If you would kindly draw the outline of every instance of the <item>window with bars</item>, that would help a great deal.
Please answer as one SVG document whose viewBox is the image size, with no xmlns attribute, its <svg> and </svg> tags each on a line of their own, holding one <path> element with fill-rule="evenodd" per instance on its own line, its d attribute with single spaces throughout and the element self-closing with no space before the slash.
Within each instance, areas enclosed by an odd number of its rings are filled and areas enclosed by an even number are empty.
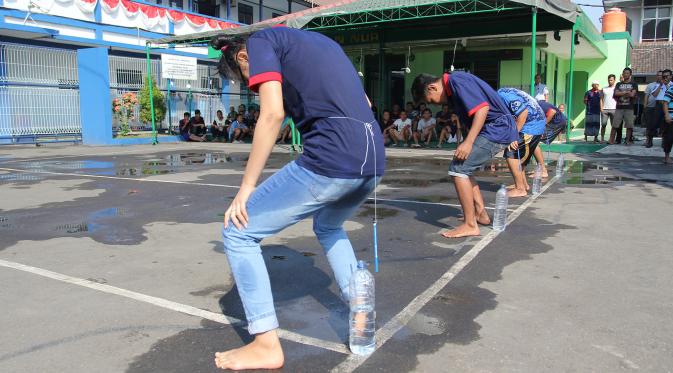
<svg viewBox="0 0 673 373">
<path fill-rule="evenodd" d="M 671 40 L 671 8 L 673 4 L 673 0 L 644 0 L 643 2 L 641 39 L 643 42 L 652 41 L 667 41 Z"/>
</svg>

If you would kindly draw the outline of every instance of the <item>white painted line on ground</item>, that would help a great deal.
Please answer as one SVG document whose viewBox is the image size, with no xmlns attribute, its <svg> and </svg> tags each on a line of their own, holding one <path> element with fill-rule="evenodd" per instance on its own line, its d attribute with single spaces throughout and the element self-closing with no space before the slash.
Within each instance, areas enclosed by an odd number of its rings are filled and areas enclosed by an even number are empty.
<svg viewBox="0 0 673 373">
<path fill-rule="evenodd" d="M 389 199 L 377 197 L 378 201 L 388 202 L 401 203 L 420 204 L 431 205 L 451 207 L 461 207 L 461 204 L 454 204 L 434 202 L 419 201 L 399 199 Z M 485 209 L 490 210 L 495 210 L 495 208 L 486 206 Z M 367 199 L 374 201 L 374 198 L 372 197 Z M 514 211 L 514 209 L 509 209 L 509 211 Z"/>
<path fill-rule="evenodd" d="M 164 299 L 88 280 L 69 276 L 44 269 L 4 260 L 0 259 L 0 266 L 26 272 L 59 281 L 88 288 L 106 293 L 120 296 L 149 304 L 166 309 L 228 325 L 241 322 L 240 320 L 220 314 Z M 344 354 L 350 353 L 346 346 L 342 344 L 306 336 L 282 329 L 278 329 L 279 336 L 283 339 L 302 344 L 321 348 Z"/>
<path fill-rule="evenodd" d="M 478 242 L 451 267 L 438 280 L 422 293 L 415 298 L 401 311 L 376 332 L 377 348 L 380 348 L 402 328 L 440 291 L 451 281 L 490 243 L 498 236 L 499 232 L 491 231 Z M 361 356 L 352 354 L 344 361 L 330 371 L 335 373 L 352 372 L 364 363 L 371 355 L 367 356 Z M 533 195 L 508 216 L 507 224 L 509 225 L 516 219 L 545 191 L 559 179 L 558 175 L 547 183 L 541 190 L 540 195 Z"/>
<path fill-rule="evenodd" d="M 50 171 L 31 170 L 27 170 L 8 168 L 0 168 L 0 171 L 19 172 L 25 173 L 46 174 L 60 176 L 72 176 L 84 178 L 93 178 L 108 179 L 129 181 L 162 183 L 175 184 L 183 184 L 201 186 L 208 186 L 239 189 L 240 186 L 225 185 L 221 184 L 204 183 L 180 181 L 176 181 L 155 179 L 150 179 L 132 178 L 112 176 L 75 173 L 54 172 Z"/>
</svg>

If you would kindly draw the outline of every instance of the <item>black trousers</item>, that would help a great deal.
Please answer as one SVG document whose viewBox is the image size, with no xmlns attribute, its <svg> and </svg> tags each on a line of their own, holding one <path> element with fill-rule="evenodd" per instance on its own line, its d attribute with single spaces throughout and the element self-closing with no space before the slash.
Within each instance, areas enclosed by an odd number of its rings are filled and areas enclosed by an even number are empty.
<svg viewBox="0 0 673 373">
<path fill-rule="evenodd" d="M 653 137 L 657 136 L 660 128 L 662 128 L 664 120 L 664 114 L 660 102 L 658 102 L 654 108 L 648 108 L 649 113 L 647 121 L 647 137 Z"/>
<path fill-rule="evenodd" d="M 670 153 L 673 146 L 673 123 L 664 123 L 663 127 L 662 142 L 662 147 L 665 153 Z"/>
</svg>

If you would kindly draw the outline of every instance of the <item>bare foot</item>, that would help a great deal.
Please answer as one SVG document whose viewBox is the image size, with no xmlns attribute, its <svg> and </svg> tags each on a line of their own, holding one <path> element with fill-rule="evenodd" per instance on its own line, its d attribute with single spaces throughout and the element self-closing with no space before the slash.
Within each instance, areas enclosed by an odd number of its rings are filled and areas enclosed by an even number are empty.
<svg viewBox="0 0 673 373">
<path fill-rule="evenodd" d="M 521 197 L 525 197 L 529 194 L 528 193 L 526 190 L 516 189 L 512 189 L 507 192 L 508 197 L 512 198 Z"/>
<path fill-rule="evenodd" d="M 478 213 L 477 218 L 477 223 L 481 225 L 487 226 L 491 224 L 491 220 L 488 214 L 485 209 Z M 460 216 L 459 215 L 458 220 L 464 222 L 465 220 L 464 216 Z"/>
<path fill-rule="evenodd" d="M 546 168 L 542 171 L 541 178 L 547 178 L 549 177 L 547 169 Z M 534 177 L 536 171 L 532 171 L 528 173 L 529 178 L 530 177 Z"/>
<path fill-rule="evenodd" d="M 240 348 L 231 350 L 224 352 L 217 352 L 215 355 L 215 365 L 221 369 L 239 370 L 254 369 L 277 369 L 282 367 L 284 363 L 284 357 L 281 345 L 275 330 L 257 335 L 254 341 L 247 345 Z"/>
<path fill-rule="evenodd" d="M 466 224 L 463 224 L 458 227 L 452 230 L 446 231 L 440 234 L 446 238 L 457 238 L 473 236 L 480 236 L 480 231 L 478 227 L 471 227 Z"/>
<path fill-rule="evenodd" d="M 665 159 L 664 162 L 664 164 L 673 164 L 673 159 L 672 161 L 669 157 L 669 159 Z"/>
</svg>

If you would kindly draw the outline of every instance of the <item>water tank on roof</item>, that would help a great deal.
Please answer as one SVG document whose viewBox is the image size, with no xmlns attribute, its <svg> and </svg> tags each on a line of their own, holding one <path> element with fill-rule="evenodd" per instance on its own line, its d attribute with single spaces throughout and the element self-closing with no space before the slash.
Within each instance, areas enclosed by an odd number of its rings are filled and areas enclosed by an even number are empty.
<svg viewBox="0 0 673 373">
<path fill-rule="evenodd" d="M 621 32 L 625 32 L 627 23 L 627 17 L 625 12 L 618 8 L 612 8 L 605 12 L 601 18 L 602 28 L 602 33 Z"/>
</svg>

